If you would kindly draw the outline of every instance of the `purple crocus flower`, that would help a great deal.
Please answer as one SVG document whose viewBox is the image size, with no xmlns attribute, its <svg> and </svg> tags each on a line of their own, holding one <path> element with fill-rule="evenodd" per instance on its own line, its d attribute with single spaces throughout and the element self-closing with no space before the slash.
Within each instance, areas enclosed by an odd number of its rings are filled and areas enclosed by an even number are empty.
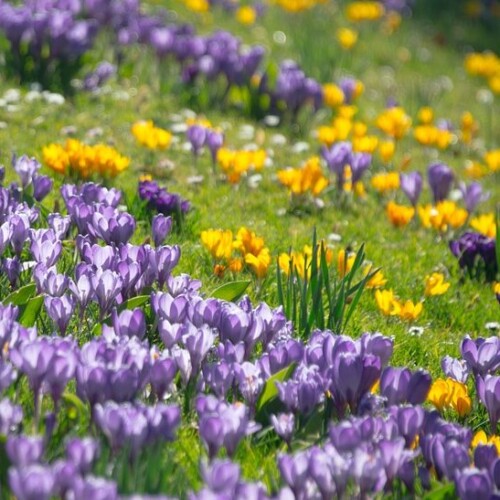
<svg viewBox="0 0 500 500">
<path fill-rule="evenodd" d="M 419 172 L 412 172 L 407 174 L 401 173 L 400 176 L 400 183 L 401 189 L 408 199 L 413 206 L 416 206 L 422 190 L 423 181 L 422 176 Z"/>
<path fill-rule="evenodd" d="M 144 338 L 146 331 L 146 319 L 143 311 L 139 308 L 132 309 L 134 310 L 125 309 L 119 315 L 115 309 L 112 314 L 112 323 L 115 333 L 120 337 L 130 337 L 134 336 L 142 340 Z"/>
<path fill-rule="evenodd" d="M 102 317 L 109 312 L 116 298 L 121 291 L 122 287 L 122 280 L 118 274 L 110 270 L 106 270 L 92 276 L 91 279 L 92 285 L 97 301 L 99 305 Z"/>
<path fill-rule="evenodd" d="M 277 415 L 271 415 L 270 420 L 276 433 L 287 443 L 289 444 L 293 435 L 295 424 L 295 419 L 293 413 L 281 413 Z"/>
<path fill-rule="evenodd" d="M 224 142 L 224 137 L 223 133 L 218 131 L 209 129 L 207 132 L 206 144 L 210 151 L 213 165 L 215 164 L 218 150 L 221 148 Z"/>
<path fill-rule="evenodd" d="M 41 263 L 47 267 L 47 268 L 53 266 L 58 260 L 62 251 L 62 245 L 61 241 L 57 239 L 53 230 L 51 229 L 39 229 L 37 230 L 31 230 L 31 243 L 30 250 L 32 255 L 36 262 Z"/>
<path fill-rule="evenodd" d="M 55 479 L 50 467 L 36 464 L 23 467 L 9 469 L 8 480 L 10 488 L 18 500 L 48 500 L 52 497 L 55 484 Z"/>
<path fill-rule="evenodd" d="M 92 438 L 88 437 L 82 438 L 72 438 L 66 443 L 65 450 L 68 461 L 71 462 L 82 475 L 88 474 L 91 471 L 93 463 L 99 455 L 100 447 L 98 442 Z"/>
<path fill-rule="evenodd" d="M 100 477 L 96 477 L 88 474 L 84 479 L 80 478 L 76 478 L 72 490 L 75 498 L 102 500 L 119 500 L 117 484 L 113 481 Z"/>
<path fill-rule="evenodd" d="M 8 457 L 13 466 L 21 468 L 34 464 L 40 463 L 44 451 L 43 438 L 39 436 L 10 435 L 7 440 L 5 447 Z"/>
<path fill-rule="evenodd" d="M 53 320 L 61 335 L 65 335 L 75 307 L 75 300 L 73 296 L 68 293 L 57 297 L 46 296 L 44 300 L 45 308 L 49 317 Z"/>
<path fill-rule="evenodd" d="M 451 189 L 454 179 L 453 171 L 447 165 L 440 163 L 434 163 L 429 166 L 427 172 L 429 185 L 433 194 L 434 203 L 444 200 L 448 195 Z"/>
<path fill-rule="evenodd" d="M 490 477 L 487 471 L 471 467 L 462 470 L 460 473 L 455 476 L 455 483 L 458 496 L 462 500 L 467 500 L 473 498 L 476 500 L 486 500 L 490 499 L 493 491 L 493 485 Z"/>
<path fill-rule="evenodd" d="M 200 125 L 191 125 L 188 129 L 186 133 L 187 138 L 191 145 L 194 156 L 198 156 L 206 142 L 207 136 L 207 130 L 204 126 Z"/>
<path fill-rule="evenodd" d="M 32 183 L 33 177 L 41 167 L 40 163 L 34 158 L 29 158 L 24 155 L 15 160 L 14 158 L 13 164 L 15 171 L 19 175 L 23 189 Z"/>
<path fill-rule="evenodd" d="M 331 172 L 337 175 L 337 187 L 342 190 L 344 183 L 345 167 L 351 164 L 352 158 L 352 146 L 350 142 L 338 142 L 330 148 L 324 147 L 321 150 L 321 154 Z"/>
<path fill-rule="evenodd" d="M 405 403 L 418 404 L 422 404 L 425 400 L 429 391 L 432 380 L 430 376 L 427 372 L 420 370 L 413 373 L 408 368 L 398 368 L 388 367 L 384 369 L 380 378 L 380 393 L 387 398 L 388 405 L 397 405 Z"/>
<path fill-rule="evenodd" d="M 33 197 L 36 201 L 40 202 L 48 195 L 51 190 L 53 186 L 53 181 L 50 177 L 42 175 L 35 174 L 33 177 Z"/>
<path fill-rule="evenodd" d="M 158 214 L 153 217 L 152 224 L 152 230 L 153 240 L 156 247 L 160 247 L 164 242 L 167 236 L 170 232 L 172 227 L 172 217 L 161 214 Z"/>
<path fill-rule="evenodd" d="M 472 339 L 468 336 L 465 336 L 460 345 L 461 356 L 475 375 L 479 375 L 483 376 L 487 374 L 493 374 L 500 366 L 500 339 L 495 337 Z"/>
<path fill-rule="evenodd" d="M 153 364 L 149 376 L 152 390 L 159 400 L 163 398 L 174 378 L 177 373 L 177 365 L 174 359 L 173 359 L 167 354 L 153 361 Z"/>
<path fill-rule="evenodd" d="M 23 414 L 22 408 L 18 405 L 14 405 L 9 399 L 5 398 L 0 401 L 0 434 L 5 435 L 9 434 L 22 422 Z"/>
<path fill-rule="evenodd" d="M 49 227 L 53 230 L 55 235 L 57 239 L 62 240 L 66 237 L 71 225 L 71 218 L 68 216 L 63 216 L 57 213 L 52 213 L 47 216 L 47 220 Z"/>
<path fill-rule="evenodd" d="M 370 166 L 372 159 L 371 154 L 359 152 L 360 153 L 352 153 L 350 165 L 352 174 L 352 178 L 351 180 L 353 184 L 360 181 L 365 171 L 367 171 Z"/>
<path fill-rule="evenodd" d="M 480 202 L 485 201 L 489 197 L 488 194 L 484 194 L 481 184 L 478 182 L 471 182 L 469 185 L 462 182 L 458 185 L 462 194 L 466 208 L 469 213 L 472 213 Z"/>
<path fill-rule="evenodd" d="M 500 376 L 485 375 L 484 380 L 480 375 L 476 380 L 476 384 L 479 398 L 486 408 L 489 416 L 492 434 L 496 433 L 497 424 L 500 419 Z"/>
<path fill-rule="evenodd" d="M 278 465 L 282 478 L 291 489 L 296 498 L 302 498 L 301 494 L 305 488 L 306 478 L 308 477 L 309 461 L 309 453 L 306 451 L 301 451 L 293 455 L 282 455 L 278 456 Z"/>
<path fill-rule="evenodd" d="M 457 381 L 465 384 L 468 378 L 469 374 L 469 368 L 467 362 L 464 360 L 460 360 L 447 355 L 442 358 L 441 367 L 445 375 Z"/>
</svg>

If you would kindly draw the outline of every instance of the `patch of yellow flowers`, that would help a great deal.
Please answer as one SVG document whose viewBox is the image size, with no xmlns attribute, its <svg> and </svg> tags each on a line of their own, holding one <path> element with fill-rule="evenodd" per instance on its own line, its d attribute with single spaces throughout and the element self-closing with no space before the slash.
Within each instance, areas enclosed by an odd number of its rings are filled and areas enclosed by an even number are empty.
<svg viewBox="0 0 500 500">
<path fill-rule="evenodd" d="M 451 378 L 441 379 L 443 378 L 438 378 L 433 382 L 426 400 L 431 403 L 441 412 L 446 409 L 451 409 L 457 412 L 460 417 L 463 417 L 470 413 L 472 406 L 472 402 L 466 385 Z"/>
<path fill-rule="evenodd" d="M 387 135 L 396 140 L 402 139 L 407 133 L 411 126 L 412 120 L 401 107 L 397 106 L 388 108 L 378 115 L 376 122 L 376 126 Z"/>
<path fill-rule="evenodd" d="M 415 303 L 411 300 L 401 301 L 395 296 L 393 290 L 375 290 L 375 298 L 378 308 L 384 315 L 391 316 L 396 316 L 405 321 L 414 321 L 419 317 L 423 310 L 423 303 L 419 302 Z"/>
<path fill-rule="evenodd" d="M 221 277 L 227 269 L 236 274 L 244 270 L 245 265 L 260 279 L 265 277 L 271 262 L 271 257 L 269 248 L 265 246 L 264 239 L 258 236 L 254 232 L 243 226 L 239 228 L 235 238 L 231 230 L 215 229 L 209 229 L 201 232 L 201 240 L 203 245 L 210 253 L 214 262 L 214 274 Z"/>
<path fill-rule="evenodd" d="M 68 139 L 64 145 L 54 143 L 48 145 L 43 148 L 43 161 L 52 170 L 62 175 L 67 175 L 80 178 L 85 179 L 95 176 L 106 178 L 114 177 L 129 167 L 130 162 L 129 158 L 120 154 L 112 147 L 102 143 L 91 146 L 84 143 L 76 139 Z"/>
<path fill-rule="evenodd" d="M 463 226 L 467 220 L 468 216 L 467 210 L 461 208 L 454 202 L 450 200 L 443 200 L 434 206 L 429 204 L 428 205 L 418 206 L 418 214 L 423 227 L 436 229 L 440 231 L 445 231 L 451 228 L 457 229 Z"/>
<path fill-rule="evenodd" d="M 494 93 L 499 94 L 500 92 L 500 58 L 492 52 L 486 52 L 482 53 L 472 53 L 467 55 L 465 59 L 465 69 L 470 75 L 482 77 L 486 80 L 490 88 Z"/>
<path fill-rule="evenodd" d="M 318 4 L 325 3 L 327 0 L 274 0 L 274 3 L 282 8 L 287 11 L 295 13 L 310 9 L 314 7 Z"/>
<path fill-rule="evenodd" d="M 172 134 L 166 130 L 154 126 L 153 122 L 151 120 L 145 121 L 141 120 L 133 124 L 131 131 L 139 144 L 153 150 L 160 149 L 158 150 L 163 150 L 169 147 L 172 138 Z"/>
<path fill-rule="evenodd" d="M 218 150 L 217 157 L 217 162 L 222 169 L 228 181 L 232 184 L 238 183 L 243 175 L 247 174 L 251 170 L 259 171 L 263 168 L 267 156 L 265 150 L 260 149 L 256 150 L 233 150 L 223 147 Z"/>
<path fill-rule="evenodd" d="M 381 2 L 371 1 L 353 1 L 348 4 L 345 9 L 345 14 L 348 20 L 352 22 L 373 21 L 380 19 L 384 15 L 385 11 L 384 7 Z"/>
<path fill-rule="evenodd" d="M 286 186 L 292 195 L 303 195 L 309 193 L 316 197 L 328 186 L 329 182 L 327 178 L 323 175 L 319 157 L 315 156 L 306 161 L 302 167 L 298 168 L 288 168 L 277 171 L 277 177 L 281 184 Z"/>
</svg>

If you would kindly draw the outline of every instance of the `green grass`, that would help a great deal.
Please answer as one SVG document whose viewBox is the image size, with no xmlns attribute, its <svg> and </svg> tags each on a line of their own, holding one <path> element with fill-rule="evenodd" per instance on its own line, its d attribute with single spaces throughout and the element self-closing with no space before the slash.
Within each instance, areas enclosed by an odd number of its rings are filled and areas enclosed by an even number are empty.
<svg viewBox="0 0 500 500">
<path fill-rule="evenodd" d="M 383 269 L 388 285 L 403 299 L 419 300 L 423 297 L 425 276 L 436 270 L 444 272 L 452 284 L 445 296 L 425 298 L 423 314 L 414 324 L 424 328 L 421 337 L 408 334 L 411 324 L 381 315 L 370 290 L 365 292 L 346 333 L 357 336 L 366 331 L 379 331 L 396 339 L 392 365 L 426 368 L 435 376 L 440 376 L 440 359 L 445 354 L 457 355 L 459 342 L 464 335 L 489 335 L 484 323 L 500 319 L 499 306 L 489 284 L 462 279 L 456 260 L 448 249 L 447 236 L 421 228 L 416 221 L 405 229 L 394 229 L 386 218 L 383 204 L 370 188 L 366 200 L 355 199 L 349 206 L 338 207 L 325 195 L 326 207 L 320 212 L 298 215 L 287 212 L 290 197 L 275 179 L 278 168 L 300 165 L 305 158 L 318 152 L 319 143 L 310 135 L 314 128 L 328 119 L 328 113 L 302 117 L 306 125 L 297 130 L 285 124 L 273 130 L 242 116 L 236 107 L 200 109 L 214 125 L 225 125 L 226 143 L 236 148 L 247 142 L 239 137 L 239 128 L 244 124 L 254 125 L 259 146 L 274 149 L 273 165 L 263 170 L 260 186 L 254 190 L 243 183 L 233 187 L 213 175 L 207 152 L 195 163 L 190 153 L 183 151 L 184 134 L 165 152 L 149 153 L 136 144 L 130 130 L 133 121 L 152 118 L 158 126 L 171 127 L 172 117 L 186 106 L 178 86 L 172 83 L 171 92 L 159 94 L 154 58 L 143 47 L 129 52 L 119 80 L 110 84 L 111 94 L 94 96 L 78 93 L 59 107 L 40 103 L 21 103 L 14 113 L 0 107 L 0 119 L 7 127 L 0 130 L 0 163 L 9 164 L 12 153 L 32 155 L 40 159 L 43 145 L 65 141 L 64 128 L 75 127 L 75 136 L 85 140 L 89 131 L 98 127 L 103 131 L 97 139 L 111 144 L 132 159 L 130 169 L 116 180 L 116 186 L 123 189 L 129 199 L 136 193 L 138 176 L 147 171 L 166 183 L 168 189 L 189 198 L 194 206 L 181 233 L 172 235 L 170 242 L 181 244 L 183 253 L 177 272 L 187 272 L 202 280 L 207 296 L 222 282 L 213 276 L 210 260 L 199 239 L 200 231 L 210 228 L 238 229 L 243 224 L 263 236 L 275 259 L 290 248 L 298 249 L 310 241 L 314 227 L 320 239 L 334 232 L 342 237 L 335 250 L 348 246 L 356 249 L 365 242 L 367 258 Z M 382 35 L 378 25 L 360 27 L 360 40 L 352 52 L 345 55 L 334 42 L 336 27 L 346 24 L 338 4 L 330 3 L 295 17 L 272 6 L 255 27 L 243 28 L 227 15 L 218 11 L 207 20 L 178 7 L 179 19 L 194 21 L 203 33 L 222 27 L 238 32 L 245 42 L 265 44 L 268 61 L 277 62 L 289 56 L 300 60 L 307 72 L 325 82 L 343 75 L 354 75 L 365 84 L 366 91 L 357 103 L 360 118 L 372 125 L 375 115 L 384 108 L 387 99 L 394 97 L 415 120 L 418 107 L 432 105 L 437 117 L 449 119 L 457 125 L 463 111 L 471 111 L 480 124 L 480 144 L 467 152 L 457 147 L 438 154 L 438 159 L 452 166 L 462 180 L 466 159 L 479 159 L 484 149 L 500 147 L 499 99 L 484 105 L 476 97 L 485 86 L 482 81 L 466 75 L 462 60 L 469 47 L 500 49 L 492 26 L 463 18 L 456 9 L 450 18 L 437 16 L 430 0 L 417 9 L 413 19 L 404 19 L 400 29 L 389 37 Z M 276 450 L 276 443 L 254 448 L 248 439 L 237 453 L 245 476 L 276 487 L 278 479 L 274 458 L 268 449 Z M 175 447 L 176 464 L 187 474 L 176 488 L 201 484 L 196 468 L 201 445 L 187 425 Z M 408 137 L 398 147 L 394 163 L 398 165 L 406 154 L 411 157 L 410 168 L 424 171 L 433 156 Z M 274 263 L 262 288 L 250 287 L 251 298 L 278 305 Z M 481 212 L 492 211 L 500 196 L 499 173 L 482 182 L 491 193 L 490 200 L 480 206 Z M 297 140 L 309 141 L 310 151 L 295 155 L 289 147 Z M 282 30 L 288 38 L 285 45 L 273 43 L 272 34 Z M 271 138 L 279 132 L 287 137 L 286 146 L 274 146 Z M 193 186 L 187 183 L 189 176 L 203 174 L 201 185 Z M 0 79 L 0 94 L 17 83 Z M 147 224 L 139 228 L 136 241 L 142 241 L 147 233 Z M 118 101 L 112 94 L 124 90 L 130 99 Z M 50 210 L 57 206 L 55 195 L 46 202 Z M 171 7 L 171 3 L 158 1 L 149 3 Z M 165 159 L 174 167 L 171 171 L 165 167 Z M 424 200 L 429 202 L 429 192 L 424 192 Z M 382 168 L 375 160 L 374 171 Z"/>
</svg>

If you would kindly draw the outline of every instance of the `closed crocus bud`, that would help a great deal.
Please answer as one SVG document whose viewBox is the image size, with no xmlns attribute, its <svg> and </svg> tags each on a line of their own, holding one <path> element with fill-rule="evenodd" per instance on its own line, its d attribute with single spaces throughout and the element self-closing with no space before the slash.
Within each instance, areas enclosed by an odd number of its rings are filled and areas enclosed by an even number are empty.
<svg viewBox="0 0 500 500">
<path fill-rule="evenodd" d="M 2 263 L 2 269 L 5 273 L 8 279 L 11 286 L 15 287 L 21 272 L 21 262 L 17 256 L 11 258 L 5 258 Z"/>
<path fill-rule="evenodd" d="M 23 416 L 22 408 L 20 406 L 12 404 L 10 400 L 6 398 L 0 400 L 0 434 L 5 435 L 9 434 L 15 430 L 17 426 L 21 423 Z"/>
<path fill-rule="evenodd" d="M 6 451 L 10 461 L 15 467 L 24 467 L 41 462 L 44 449 L 43 448 L 43 438 L 39 436 L 11 435 L 7 438 L 6 447 Z"/>
<path fill-rule="evenodd" d="M 493 485 L 490 477 L 487 471 L 481 470 L 471 467 L 463 470 L 455 476 L 455 482 L 457 494 L 461 500 L 467 500 L 471 499 L 480 500 L 489 500 L 493 492 Z"/>
<path fill-rule="evenodd" d="M 194 155 L 197 156 L 200 154 L 201 150 L 205 144 L 207 139 L 207 130 L 204 126 L 200 125 L 193 125 L 188 128 L 186 134 L 187 138 L 191 145 Z"/>
<path fill-rule="evenodd" d="M 275 431 L 285 442 L 290 443 L 291 439 L 293 435 L 295 424 L 295 419 L 293 413 L 281 413 L 277 415 L 271 415 L 270 419 L 272 424 Z"/>
<path fill-rule="evenodd" d="M 71 225 L 71 218 L 68 216 L 63 216 L 57 213 L 52 213 L 47 216 L 47 220 L 50 228 L 53 230 L 55 235 L 57 239 L 62 240 L 65 238 L 68 232 Z"/>
<path fill-rule="evenodd" d="M 75 300 L 73 296 L 69 294 L 65 294 L 60 297 L 54 297 L 46 296 L 44 300 L 45 308 L 49 317 L 53 320 L 61 335 L 65 335 L 70 320 L 75 306 Z"/>
<path fill-rule="evenodd" d="M 215 496 L 219 493 L 223 493 L 234 492 L 240 479 L 240 469 L 238 465 L 228 460 L 213 460 L 210 465 L 202 462 L 201 470 L 204 481 L 206 485 Z"/>
<path fill-rule="evenodd" d="M 205 325 L 198 330 L 194 330 L 190 333 L 184 336 L 183 339 L 184 344 L 190 355 L 191 359 L 191 364 L 194 371 L 199 371 L 204 360 L 210 349 L 213 345 L 215 338 L 211 328 Z"/>
<path fill-rule="evenodd" d="M 7 221 L 0 225 L 0 257 L 9 244 L 10 240 L 10 226 L 9 221 Z"/>
<path fill-rule="evenodd" d="M 152 390 L 160 400 L 163 398 L 174 378 L 178 370 L 176 362 L 170 357 L 163 357 L 155 360 L 151 368 L 150 375 L 150 381 Z"/>
<path fill-rule="evenodd" d="M 401 189 L 412 205 L 416 206 L 421 193 L 423 184 L 423 180 L 422 175 L 418 172 L 412 172 L 407 174 L 401 173 L 400 176 L 400 183 Z"/>
<path fill-rule="evenodd" d="M 41 263 L 48 268 L 54 265 L 60 257 L 62 250 L 62 244 L 60 240 L 56 239 L 55 232 L 51 229 L 31 230 L 31 239 L 30 252 L 37 263 Z"/>
<path fill-rule="evenodd" d="M 146 321 L 144 313 L 139 307 L 133 310 L 124 309 L 119 315 L 115 309 L 112 314 L 112 322 L 115 333 L 120 337 L 132 337 L 134 336 L 142 340 L 144 338 L 146 331 Z"/>
<path fill-rule="evenodd" d="M 500 376 L 485 375 L 484 379 L 481 377 L 477 377 L 476 381 L 479 398 L 486 408 L 489 416 L 492 433 L 495 434 L 498 421 L 500 420 Z"/>
<path fill-rule="evenodd" d="M 24 467 L 9 469 L 8 480 L 10 488 L 14 494 L 16 499 L 21 500 L 49 500 L 53 495 L 55 484 L 55 479 L 51 467 L 35 464 Z"/>
<path fill-rule="evenodd" d="M 296 498 L 300 498 L 302 497 L 301 493 L 305 491 L 306 479 L 308 474 L 309 462 L 309 453 L 306 451 L 301 451 L 293 455 L 280 455 L 278 458 L 278 467 L 284 480 L 292 490 Z"/>
<path fill-rule="evenodd" d="M 110 270 L 106 270 L 91 277 L 92 286 L 101 312 L 101 317 L 108 313 L 121 290 L 122 286 L 122 280 L 118 274 Z"/>
<path fill-rule="evenodd" d="M 429 185 L 433 194 L 434 203 L 444 200 L 448 195 L 451 189 L 454 179 L 453 171 L 446 164 L 436 163 L 429 166 L 427 172 Z"/>
<path fill-rule="evenodd" d="M 469 368 L 465 360 L 453 358 L 447 355 L 442 358 L 441 367 L 445 375 L 448 377 L 465 384 L 468 378 L 469 374 Z"/>
<path fill-rule="evenodd" d="M 495 461 L 498 457 L 498 453 L 495 445 L 485 445 L 479 444 L 474 451 L 474 464 L 477 468 L 482 469 L 489 470 Z"/>
<path fill-rule="evenodd" d="M 10 219 L 10 242 L 15 253 L 18 255 L 21 253 L 25 243 L 29 236 L 30 221 L 28 217 L 23 215 L 13 215 Z"/>
<path fill-rule="evenodd" d="M 165 216 L 162 214 L 158 214 L 153 217 L 152 224 L 152 230 L 153 240 L 156 247 L 160 247 L 164 242 L 166 238 L 171 231 L 173 221 L 171 216 Z"/>
<path fill-rule="evenodd" d="M 210 151 L 213 163 L 215 164 L 218 150 L 221 148 L 224 142 L 224 137 L 223 133 L 215 130 L 207 130 L 207 136 L 206 143 Z"/>
<path fill-rule="evenodd" d="M 76 480 L 72 489 L 74 493 L 74 498 L 101 500 L 119 500 L 117 484 L 114 481 L 99 477 L 89 475 L 82 479 Z"/>
<path fill-rule="evenodd" d="M 99 454 L 100 449 L 99 444 L 96 440 L 89 437 L 79 438 L 70 439 L 66 444 L 65 450 L 68 461 L 75 465 L 78 471 L 83 475 L 87 474 L 91 471 L 93 462 L 95 461 Z"/>
<path fill-rule="evenodd" d="M 48 195 L 52 188 L 53 184 L 52 179 L 46 176 L 42 175 L 35 175 L 33 178 L 33 197 L 36 201 L 40 202 Z"/>
<path fill-rule="evenodd" d="M 13 161 L 13 165 L 16 172 L 19 175 L 23 189 L 32 183 L 33 177 L 40 168 L 41 167 L 40 163 L 33 158 L 29 158 L 24 155 L 19 158 Z"/>
<path fill-rule="evenodd" d="M 481 184 L 478 182 L 473 182 L 468 185 L 462 182 L 459 185 L 460 191 L 461 191 L 466 208 L 469 213 L 473 212 L 479 203 L 488 199 L 488 194 L 484 194 Z"/>
</svg>

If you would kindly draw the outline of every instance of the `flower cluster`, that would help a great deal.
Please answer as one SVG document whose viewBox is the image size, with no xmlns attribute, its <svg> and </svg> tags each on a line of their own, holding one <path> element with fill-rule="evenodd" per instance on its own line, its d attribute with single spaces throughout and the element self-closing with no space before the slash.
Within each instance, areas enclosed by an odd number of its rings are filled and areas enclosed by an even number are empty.
<svg viewBox="0 0 500 500">
<path fill-rule="evenodd" d="M 487 280 L 494 280 L 498 270 L 498 264 L 496 258 L 496 248 L 495 239 L 487 237 L 481 234 L 474 232 L 464 232 L 458 239 L 450 241 L 450 249 L 453 254 L 458 260 L 460 268 L 468 272 L 470 276 L 480 276 L 483 272 Z"/>
<path fill-rule="evenodd" d="M 306 161 L 302 167 L 298 168 L 289 168 L 277 171 L 277 177 L 281 184 L 288 188 L 289 192 L 293 195 L 302 195 L 310 193 L 314 197 L 318 196 L 329 184 L 328 179 L 323 175 L 319 157 L 312 157 Z"/>
<path fill-rule="evenodd" d="M 146 121 L 139 121 L 133 124 L 131 130 L 134 136 L 139 144 L 153 150 L 163 150 L 168 148 L 171 142 L 172 137 L 171 133 L 166 130 L 155 126 L 151 120 Z"/>
<path fill-rule="evenodd" d="M 138 192 L 140 199 L 146 201 L 149 208 L 165 215 L 175 215 L 176 217 L 180 217 L 184 215 L 189 211 L 191 206 L 190 202 L 184 199 L 178 194 L 169 192 L 149 177 L 145 176 L 140 181 L 138 187 Z"/>
<path fill-rule="evenodd" d="M 500 58 L 492 52 L 485 52 L 483 53 L 471 53 L 466 56 L 465 61 L 465 68 L 468 73 L 474 76 L 479 76 L 485 79 L 493 92 L 500 93 Z"/>
<path fill-rule="evenodd" d="M 380 311 L 387 316 L 396 316 L 403 320 L 410 321 L 414 321 L 419 317 L 423 310 L 423 303 L 419 302 L 415 303 L 411 300 L 401 301 L 395 296 L 393 290 L 375 290 L 375 300 Z"/>
<path fill-rule="evenodd" d="M 238 273 L 242 271 L 245 265 L 260 279 L 265 277 L 271 262 L 271 257 L 269 248 L 265 246 L 264 239 L 258 236 L 252 231 L 245 227 L 240 227 L 237 232 L 233 240 L 232 230 L 212 229 L 202 231 L 201 236 L 201 240 L 203 245 L 211 254 L 214 264 L 214 273 L 221 277 L 227 268 L 234 273 Z M 234 251 L 238 253 L 234 257 Z"/>
<path fill-rule="evenodd" d="M 105 144 L 97 144 L 93 146 L 83 143 L 76 139 L 68 139 L 64 146 L 55 143 L 47 145 L 43 149 L 43 159 L 45 164 L 56 173 L 63 175 L 82 179 L 86 179 L 95 177 L 104 178 L 112 178 L 128 168 L 130 163 L 130 159 L 122 155 L 112 147 Z"/>
<path fill-rule="evenodd" d="M 260 171 L 264 167 L 265 161 L 267 156 L 265 150 L 260 149 L 252 150 L 234 150 L 222 147 L 217 150 L 217 162 L 224 173 L 228 181 L 232 184 L 237 184 L 243 175 L 247 175 L 251 170 Z"/>
</svg>

